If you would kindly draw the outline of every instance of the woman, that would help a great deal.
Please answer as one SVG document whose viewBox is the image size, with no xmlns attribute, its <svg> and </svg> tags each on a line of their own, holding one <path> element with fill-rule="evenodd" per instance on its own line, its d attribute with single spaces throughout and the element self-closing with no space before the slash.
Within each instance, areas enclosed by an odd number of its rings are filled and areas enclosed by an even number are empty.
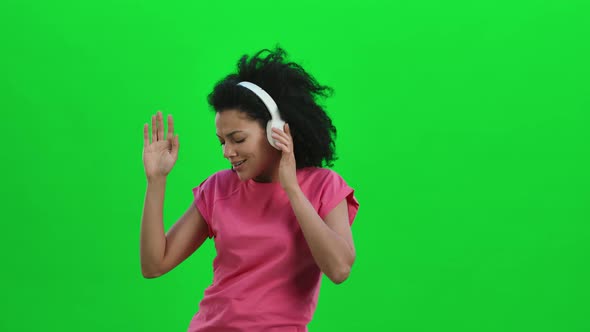
<svg viewBox="0 0 590 332">
<path fill-rule="evenodd" d="M 214 111 L 217 135 L 223 150 L 223 155 L 231 164 L 231 169 L 214 173 L 193 189 L 194 201 L 181 218 L 164 234 L 162 212 L 166 178 L 176 161 L 179 148 L 178 136 L 174 134 L 173 117 L 168 115 L 168 130 L 165 136 L 161 111 L 152 117 L 152 144 L 148 136 L 148 124 L 144 124 L 144 145 L 143 160 L 148 183 L 142 222 L 140 243 L 142 273 L 147 278 L 155 278 L 168 272 L 199 248 L 206 238 L 214 238 L 217 255 L 213 263 L 214 271 L 213 284 L 207 288 L 189 327 L 189 332 L 222 331 L 306 331 L 316 307 L 322 272 L 334 283 L 339 284 L 348 277 L 355 258 L 355 250 L 350 228 L 359 206 L 353 191 L 335 171 L 321 167 L 323 163 L 331 167 L 335 156 L 333 136 L 337 133 L 331 120 L 316 100 L 318 96 L 327 97 L 332 89 L 321 85 L 299 65 L 285 60 L 285 51 L 278 47 L 275 51 L 262 50 L 249 59 L 245 54 L 238 62 L 238 71 L 217 83 L 208 100 Z"/>
</svg>

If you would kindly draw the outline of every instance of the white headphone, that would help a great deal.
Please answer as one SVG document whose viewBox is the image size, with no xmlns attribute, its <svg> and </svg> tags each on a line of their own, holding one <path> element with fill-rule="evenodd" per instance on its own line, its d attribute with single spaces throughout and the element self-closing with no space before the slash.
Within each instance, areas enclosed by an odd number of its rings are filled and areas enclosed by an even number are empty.
<svg viewBox="0 0 590 332">
<path fill-rule="evenodd" d="M 255 84 L 247 81 L 243 81 L 237 84 L 250 90 L 256 94 L 265 105 L 269 112 L 271 116 L 271 120 L 268 121 L 266 128 L 267 138 L 270 144 L 275 148 L 279 150 L 279 148 L 275 145 L 275 141 L 272 137 L 272 128 L 277 128 L 283 131 L 284 129 L 285 121 L 283 121 L 279 113 L 278 107 L 275 102 L 269 94 L 261 88 Z"/>
</svg>

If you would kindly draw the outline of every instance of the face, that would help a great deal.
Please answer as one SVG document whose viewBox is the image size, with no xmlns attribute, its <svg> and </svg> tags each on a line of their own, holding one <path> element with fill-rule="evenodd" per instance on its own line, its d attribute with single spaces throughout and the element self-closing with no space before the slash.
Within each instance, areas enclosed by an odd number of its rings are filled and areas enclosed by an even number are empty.
<svg viewBox="0 0 590 332">
<path fill-rule="evenodd" d="M 245 113 L 233 109 L 217 112 L 215 117 L 216 133 L 223 149 L 223 155 L 232 165 L 232 167 L 242 181 L 253 179 L 258 182 L 274 182 L 278 181 L 278 167 L 281 155 L 279 150 L 273 148 L 267 140 L 265 128 L 262 128 L 258 122 L 249 118 Z M 243 163 L 236 165 L 239 162 Z"/>
</svg>

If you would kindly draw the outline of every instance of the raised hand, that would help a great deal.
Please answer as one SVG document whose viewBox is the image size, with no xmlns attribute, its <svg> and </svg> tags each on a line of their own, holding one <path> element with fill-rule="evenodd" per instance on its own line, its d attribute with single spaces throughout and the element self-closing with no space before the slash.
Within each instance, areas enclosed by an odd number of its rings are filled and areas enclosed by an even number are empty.
<svg viewBox="0 0 590 332">
<path fill-rule="evenodd" d="M 294 146 L 290 128 L 288 123 L 284 125 L 284 131 L 276 128 L 272 128 L 272 136 L 275 140 L 277 146 L 282 152 L 279 167 L 279 178 L 282 188 L 287 191 L 295 189 L 299 187 L 296 174 L 296 162 L 294 154 Z"/>
<path fill-rule="evenodd" d="M 168 115 L 168 130 L 165 137 L 164 133 L 163 115 L 159 110 L 157 114 L 152 116 L 152 143 L 150 144 L 148 135 L 149 127 L 147 123 L 144 124 L 144 145 L 142 157 L 146 174 L 148 179 L 164 178 L 169 174 L 177 159 L 179 147 L 178 135 L 174 136 L 174 128 L 172 115 Z"/>
</svg>

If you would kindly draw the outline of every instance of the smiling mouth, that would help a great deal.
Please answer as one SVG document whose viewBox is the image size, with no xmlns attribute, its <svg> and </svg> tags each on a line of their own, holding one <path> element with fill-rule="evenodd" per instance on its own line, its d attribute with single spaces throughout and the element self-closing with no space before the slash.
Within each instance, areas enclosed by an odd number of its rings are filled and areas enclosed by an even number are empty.
<svg viewBox="0 0 590 332">
<path fill-rule="evenodd" d="M 247 160 L 243 160 L 243 161 L 238 162 L 234 164 L 231 165 L 235 168 L 238 167 L 243 164 L 245 164 L 243 163 Z"/>
</svg>

